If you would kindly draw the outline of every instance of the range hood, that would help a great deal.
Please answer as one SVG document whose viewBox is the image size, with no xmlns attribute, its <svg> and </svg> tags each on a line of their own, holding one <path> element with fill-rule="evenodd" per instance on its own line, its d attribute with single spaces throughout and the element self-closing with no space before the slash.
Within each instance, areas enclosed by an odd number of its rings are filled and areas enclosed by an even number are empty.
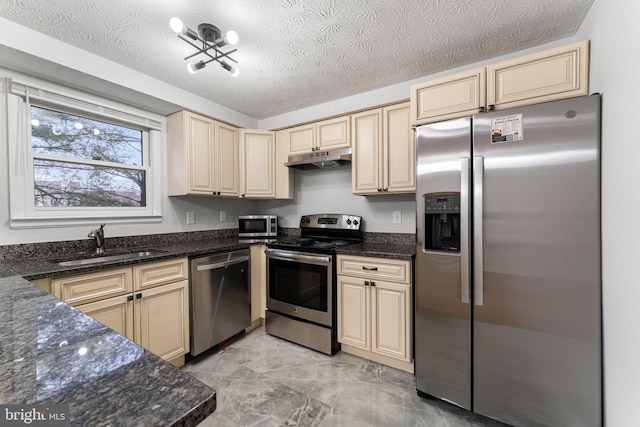
<svg viewBox="0 0 640 427">
<path fill-rule="evenodd" d="M 297 169 L 302 169 L 304 170 L 313 169 L 334 168 L 351 162 L 351 148 L 346 148 L 326 151 L 320 151 L 298 155 L 290 156 L 285 166 Z"/>
</svg>

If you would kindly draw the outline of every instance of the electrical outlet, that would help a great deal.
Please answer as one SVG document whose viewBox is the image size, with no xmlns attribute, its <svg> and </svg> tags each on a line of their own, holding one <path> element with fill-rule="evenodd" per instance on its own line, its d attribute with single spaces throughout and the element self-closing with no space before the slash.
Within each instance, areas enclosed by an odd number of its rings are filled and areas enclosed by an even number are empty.
<svg viewBox="0 0 640 427">
<path fill-rule="evenodd" d="M 402 222 L 402 215 L 401 211 L 393 211 L 392 218 L 392 223 L 395 224 L 401 224 Z"/>
<path fill-rule="evenodd" d="M 226 222 L 227 220 L 227 212 L 225 211 L 220 211 L 220 222 Z"/>
<path fill-rule="evenodd" d="M 195 224 L 195 213 L 193 212 L 187 212 L 186 215 L 186 221 L 187 225 Z"/>
</svg>

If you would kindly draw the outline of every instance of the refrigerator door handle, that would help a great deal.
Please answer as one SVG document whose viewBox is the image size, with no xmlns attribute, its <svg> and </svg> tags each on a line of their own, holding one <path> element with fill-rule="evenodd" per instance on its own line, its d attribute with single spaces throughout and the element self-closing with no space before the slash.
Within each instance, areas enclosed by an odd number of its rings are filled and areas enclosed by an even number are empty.
<svg viewBox="0 0 640 427">
<path fill-rule="evenodd" d="M 460 248 L 461 294 L 461 302 L 467 304 L 470 302 L 469 266 L 469 209 L 470 205 L 469 201 L 470 191 L 469 193 L 470 177 L 470 159 L 464 156 L 461 160 L 460 211 Z"/>
<path fill-rule="evenodd" d="M 473 218 L 474 252 L 473 264 L 474 286 L 474 304 L 478 306 L 483 306 L 483 188 L 484 166 L 484 156 L 475 156 L 473 168 L 474 187 L 473 198 L 474 214 Z"/>
</svg>

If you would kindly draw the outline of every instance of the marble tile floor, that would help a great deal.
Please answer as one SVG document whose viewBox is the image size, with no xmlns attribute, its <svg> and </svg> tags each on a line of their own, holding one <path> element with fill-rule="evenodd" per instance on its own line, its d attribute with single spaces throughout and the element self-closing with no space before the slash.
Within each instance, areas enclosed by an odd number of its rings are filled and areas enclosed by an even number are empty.
<svg viewBox="0 0 640 427">
<path fill-rule="evenodd" d="M 188 362 L 182 369 L 217 390 L 218 407 L 215 412 L 201 423 L 201 427 L 296 426 L 338 426 L 361 427 L 367 426 L 496 427 L 505 425 L 478 417 L 450 405 L 417 396 L 414 376 L 405 372 L 341 352 L 332 357 L 269 335 L 260 327 L 225 344 L 202 354 Z"/>
</svg>

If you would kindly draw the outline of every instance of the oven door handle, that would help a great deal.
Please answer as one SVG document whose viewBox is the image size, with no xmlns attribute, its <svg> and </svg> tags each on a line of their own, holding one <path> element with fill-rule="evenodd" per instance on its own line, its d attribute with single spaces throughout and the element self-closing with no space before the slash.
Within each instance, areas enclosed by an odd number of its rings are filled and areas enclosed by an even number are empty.
<svg viewBox="0 0 640 427">
<path fill-rule="evenodd" d="M 305 261 L 319 263 L 317 262 L 327 263 L 327 264 L 331 262 L 331 258 L 326 256 L 307 255 L 299 254 L 301 253 L 290 252 L 274 249 L 267 248 L 265 252 L 268 258 L 272 259 L 276 259 L 290 261 Z"/>
</svg>

